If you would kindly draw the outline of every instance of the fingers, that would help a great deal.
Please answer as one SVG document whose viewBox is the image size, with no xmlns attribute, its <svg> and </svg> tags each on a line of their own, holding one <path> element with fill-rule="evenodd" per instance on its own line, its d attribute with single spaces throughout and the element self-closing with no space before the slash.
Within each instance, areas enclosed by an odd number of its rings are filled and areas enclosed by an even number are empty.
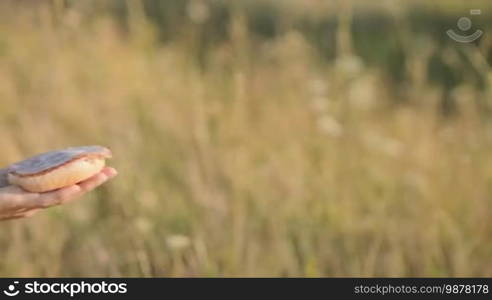
<svg viewBox="0 0 492 300">
<path fill-rule="evenodd" d="M 104 169 L 99 173 L 88 179 L 78 184 L 48 193 L 40 194 L 39 207 L 45 208 L 68 203 L 74 200 L 80 196 L 94 189 L 104 183 L 111 178 L 117 175 L 117 171 L 114 169 L 109 167 Z"/>
<path fill-rule="evenodd" d="M 14 209 L 21 208 L 31 209 L 37 207 L 37 200 L 40 194 L 27 192 L 19 187 L 10 185 L 6 187 L 0 188 L 0 197 L 2 201 L 1 204 L 2 207 L 9 207 Z"/>
<path fill-rule="evenodd" d="M 33 193 L 27 192 L 20 187 L 11 185 L 0 189 L 1 197 L 4 207 L 9 207 L 16 210 L 25 211 L 37 208 L 45 208 L 60 204 L 71 197 L 76 195 L 80 191 L 80 187 L 76 185 L 51 192 L 45 193 Z"/>
<path fill-rule="evenodd" d="M 9 186 L 0 188 L 0 198 L 2 201 L 1 206 L 16 211 L 15 215 L 12 217 L 22 217 L 29 216 L 37 211 L 34 209 L 46 208 L 71 202 L 80 196 L 94 189 L 117 175 L 117 171 L 112 168 L 108 167 L 103 169 L 100 173 L 78 184 L 47 193 L 30 193 L 25 191 L 19 187 L 15 186 Z"/>
<path fill-rule="evenodd" d="M 68 187 L 64 188 L 51 192 L 40 194 L 38 201 L 38 207 L 45 208 L 53 206 L 62 204 L 72 198 L 77 197 L 81 189 L 79 185 L 75 185 Z"/>
<path fill-rule="evenodd" d="M 38 193 L 34 193 L 28 192 L 17 186 L 11 185 L 8 186 L 0 188 L 0 192 L 4 195 L 11 197 L 15 197 L 22 196 L 22 197 L 26 196 L 35 197 L 40 195 Z"/>
<path fill-rule="evenodd" d="M 12 215 L 9 219 L 29 218 L 30 217 L 31 217 L 41 210 L 39 207 L 38 209 L 34 209 L 28 210 L 24 212 L 19 213 Z"/>
<path fill-rule="evenodd" d="M 85 193 L 90 191 L 94 189 L 108 180 L 116 176 L 117 175 L 117 171 L 113 168 L 108 167 L 103 169 L 100 173 L 92 177 L 85 181 L 78 184 L 83 192 Z"/>
<path fill-rule="evenodd" d="M 13 214 L 8 216 L 0 217 L 0 220 L 3 221 L 11 220 L 15 219 L 26 218 L 32 217 L 35 214 L 41 210 L 42 209 L 32 209 L 21 213 Z"/>
</svg>

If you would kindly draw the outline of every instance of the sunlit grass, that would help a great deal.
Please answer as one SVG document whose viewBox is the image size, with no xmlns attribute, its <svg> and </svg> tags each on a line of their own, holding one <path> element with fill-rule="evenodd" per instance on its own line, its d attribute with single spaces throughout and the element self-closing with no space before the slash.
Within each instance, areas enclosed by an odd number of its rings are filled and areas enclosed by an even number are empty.
<svg viewBox="0 0 492 300">
<path fill-rule="evenodd" d="M 111 163 L 121 172 L 117 179 L 77 203 L 43 212 L 30 219 L 0 224 L 0 275 L 7 276 L 492 276 L 492 192 L 491 129 L 474 104 L 478 98 L 490 99 L 490 94 L 475 89 L 471 83 L 459 87 L 453 94 L 461 101 L 458 112 L 447 118 L 440 113 L 439 100 L 444 91 L 423 80 L 418 57 L 409 63 L 408 102 L 396 105 L 389 80 L 376 69 L 358 63 L 356 56 L 341 57 L 333 63 L 319 64 L 319 57 L 299 32 L 291 31 L 258 48 L 239 16 L 230 27 L 229 40 L 206 55 L 204 68 L 193 54 L 193 36 L 160 45 L 148 24 L 135 22 L 132 35 L 125 35 L 111 18 L 103 15 L 90 22 L 74 11 L 54 22 L 49 10 L 38 10 L 34 16 L 29 14 L 8 18 L 0 24 L 0 161 L 3 166 L 37 152 L 76 145 L 101 144 L 112 148 L 115 158 Z"/>
</svg>

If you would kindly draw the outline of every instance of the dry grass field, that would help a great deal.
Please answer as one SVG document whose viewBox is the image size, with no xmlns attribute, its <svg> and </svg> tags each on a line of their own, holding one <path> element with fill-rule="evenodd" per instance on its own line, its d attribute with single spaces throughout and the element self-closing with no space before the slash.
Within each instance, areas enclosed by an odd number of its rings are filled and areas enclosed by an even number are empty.
<svg viewBox="0 0 492 300">
<path fill-rule="evenodd" d="M 490 53 L 492 36 L 485 36 L 479 47 L 438 47 L 431 41 L 406 40 L 403 87 L 393 89 L 393 79 L 376 64 L 365 64 L 354 49 L 347 26 L 348 18 L 337 18 L 336 56 L 326 61 L 304 34 L 289 27 L 265 41 L 250 32 L 247 19 L 234 7 L 223 39 L 197 55 L 204 15 L 201 5 L 188 10 L 190 21 L 179 36 L 161 40 L 156 26 L 148 19 L 138 1 L 125 2 L 132 7 L 125 26 L 110 12 L 64 7 L 57 1 L 22 5 L 0 4 L 0 166 L 4 166 L 38 152 L 75 145 L 100 144 L 112 148 L 115 158 L 109 163 L 118 169 L 120 176 L 74 204 L 50 209 L 29 219 L 0 223 L 0 276 L 492 276 L 492 124 L 489 116 L 492 100 L 490 60 L 482 53 Z M 440 55 L 456 71 L 463 64 L 471 65 L 482 80 L 482 88 L 466 77 L 450 90 L 433 82 L 425 70 L 431 57 Z M 441 99 L 445 96 L 454 101 L 453 113 L 443 113 Z"/>
</svg>

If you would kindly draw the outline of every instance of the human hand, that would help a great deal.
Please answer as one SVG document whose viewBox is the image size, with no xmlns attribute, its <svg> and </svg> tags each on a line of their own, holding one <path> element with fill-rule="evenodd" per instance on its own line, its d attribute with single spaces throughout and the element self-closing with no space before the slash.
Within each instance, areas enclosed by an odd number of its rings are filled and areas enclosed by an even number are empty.
<svg viewBox="0 0 492 300">
<path fill-rule="evenodd" d="M 68 203 L 94 189 L 117 175 L 117 171 L 111 167 L 106 167 L 98 174 L 78 184 L 50 192 L 42 193 L 33 193 L 25 191 L 19 187 L 10 185 L 7 180 L 7 169 L 0 169 L 0 221 L 5 220 L 29 217 L 41 210 L 47 208 Z"/>
</svg>

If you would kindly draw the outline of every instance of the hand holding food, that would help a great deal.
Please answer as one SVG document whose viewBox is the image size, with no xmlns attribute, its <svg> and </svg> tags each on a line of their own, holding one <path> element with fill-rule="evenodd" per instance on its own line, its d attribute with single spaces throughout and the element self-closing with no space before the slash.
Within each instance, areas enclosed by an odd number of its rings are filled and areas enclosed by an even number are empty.
<svg viewBox="0 0 492 300">
<path fill-rule="evenodd" d="M 5 169 L 0 169 L 0 220 L 27 217 L 44 208 L 67 203 L 94 189 L 116 175 L 116 170 L 105 166 L 105 160 L 111 157 L 111 153 L 109 149 L 99 146 L 85 146 L 72 148 L 44 153 L 14 164 Z"/>
<path fill-rule="evenodd" d="M 8 173 L 8 180 L 10 184 L 20 186 L 25 190 L 31 192 L 46 192 L 73 185 L 86 179 L 98 173 L 104 168 L 106 159 L 111 158 L 111 151 L 105 147 L 97 146 L 86 146 L 82 147 L 75 147 L 62 150 L 48 152 L 33 157 L 10 166 Z"/>
</svg>

